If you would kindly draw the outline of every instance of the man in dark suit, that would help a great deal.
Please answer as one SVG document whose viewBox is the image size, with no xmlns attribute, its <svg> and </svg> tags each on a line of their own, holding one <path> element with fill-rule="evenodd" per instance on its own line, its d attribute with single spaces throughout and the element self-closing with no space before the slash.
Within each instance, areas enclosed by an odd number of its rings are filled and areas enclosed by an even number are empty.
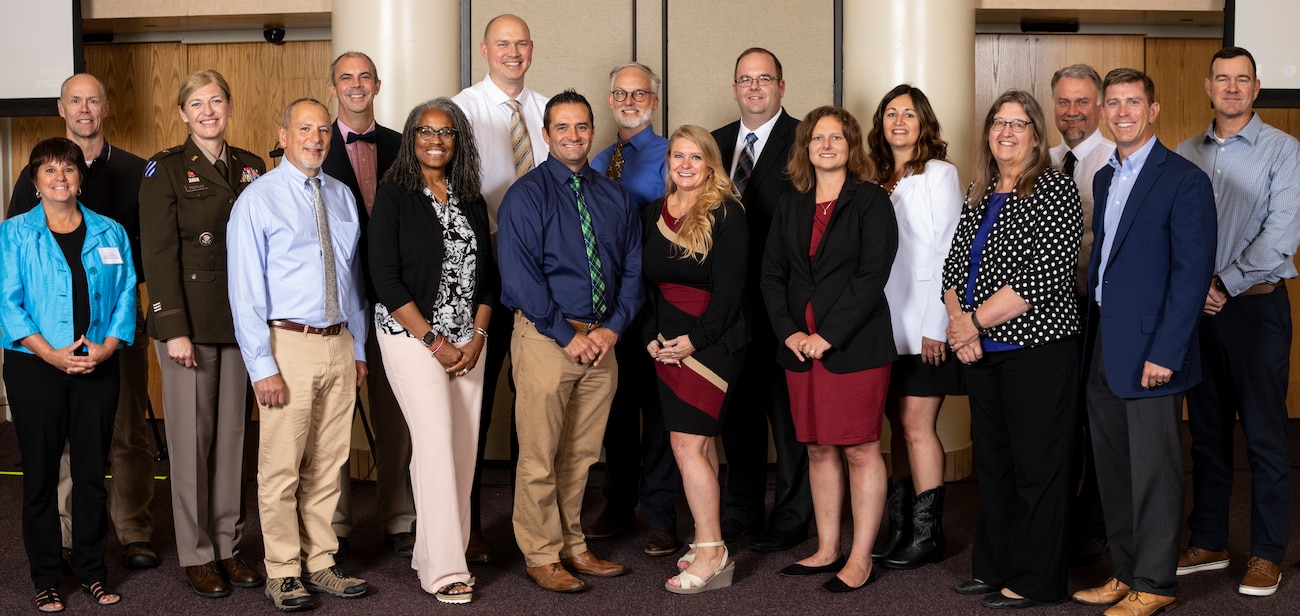
<svg viewBox="0 0 1300 616">
<path fill-rule="evenodd" d="M 374 62 L 364 53 L 350 51 L 342 54 L 331 63 L 329 89 L 338 102 L 338 116 L 332 126 L 331 147 L 322 166 L 323 172 L 349 186 L 355 198 L 362 230 L 358 248 L 368 302 L 373 308 L 377 299 L 369 274 L 367 228 L 377 185 L 397 155 L 401 140 L 400 133 L 376 124 L 374 117 L 374 97 L 379 93 L 381 84 Z M 388 545 L 399 555 L 409 557 L 413 548 L 415 511 L 409 474 L 411 447 L 409 431 L 388 382 L 374 332 L 374 323 L 371 317 L 368 321 L 367 355 L 370 369 L 367 385 L 370 417 L 374 425 L 377 475 L 378 509 Z M 349 464 L 341 468 L 341 494 L 333 522 L 342 553 L 346 553 L 347 539 L 352 527 Z"/>
<path fill-rule="evenodd" d="M 1099 587 L 1075 592 L 1074 600 L 1091 605 L 1112 605 L 1104 614 L 1151 614 L 1172 609 L 1184 494 L 1180 423 L 1184 393 L 1201 380 L 1201 366 L 1196 331 L 1204 301 L 1206 281 L 1212 277 L 1217 224 L 1211 183 L 1203 171 L 1156 140 L 1152 125 L 1160 110 L 1150 78 L 1138 70 L 1123 68 L 1110 71 L 1103 84 L 1104 115 L 1117 146 L 1109 164 L 1095 175 L 1093 187 L 1097 205 L 1092 216 L 1095 239 L 1089 263 L 1089 295 L 1096 312 L 1088 325 L 1095 340 L 1087 386 L 1087 397 L 1097 475 L 1114 569 L 1113 577 Z"/>
<path fill-rule="evenodd" d="M 759 551 L 778 551 L 790 548 L 805 540 L 812 511 L 806 448 L 796 441 L 785 379 L 774 358 L 779 346 L 766 314 L 758 283 L 765 243 L 780 196 L 793 188 L 785 169 L 798 122 L 780 107 L 785 88 L 780 62 L 771 51 L 753 47 L 741 53 L 735 65 L 733 94 L 741 113 L 741 119 L 714 131 L 713 136 L 741 194 L 750 228 L 750 255 L 746 295 L 754 317 L 752 339 L 737 387 L 721 428 L 728 469 L 723 501 L 723 536 L 728 543 L 759 532 L 750 547 Z M 777 455 L 775 500 L 769 524 L 764 525 L 764 504 L 769 420 Z"/>
</svg>

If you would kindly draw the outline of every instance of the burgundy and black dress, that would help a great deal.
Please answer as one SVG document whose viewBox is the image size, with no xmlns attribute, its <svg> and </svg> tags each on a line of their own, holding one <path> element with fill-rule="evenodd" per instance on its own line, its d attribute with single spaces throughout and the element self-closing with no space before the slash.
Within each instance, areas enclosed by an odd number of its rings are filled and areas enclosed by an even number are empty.
<svg viewBox="0 0 1300 616">
<path fill-rule="evenodd" d="M 703 262 L 683 253 L 676 237 L 681 225 L 668 214 L 664 200 L 660 199 L 644 208 L 643 276 L 648 289 L 646 326 L 643 335 L 643 342 L 670 340 L 686 333 L 696 350 L 678 366 L 655 363 L 665 426 L 670 431 L 710 436 L 719 434 L 722 414 L 730 385 L 738 377 L 749 338 L 748 319 L 743 299 L 748 252 L 748 229 L 743 210 L 738 202 L 730 201 L 714 211 L 713 244 Z"/>
</svg>

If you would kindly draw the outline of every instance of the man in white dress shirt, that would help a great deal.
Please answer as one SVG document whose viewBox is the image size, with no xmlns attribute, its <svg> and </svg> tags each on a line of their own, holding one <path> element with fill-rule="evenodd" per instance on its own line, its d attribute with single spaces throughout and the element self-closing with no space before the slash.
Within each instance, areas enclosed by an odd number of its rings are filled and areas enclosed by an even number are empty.
<svg viewBox="0 0 1300 616">
<path fill-rule="evenodd" d="M 1115 149 L 1115 143 L 1105 138 L 1099 129 L 1101 114 L 1101 77 L 1090 65 L 1076 64 L 1057 70 L 1051 81 L 1055 123 L 1063 138 L 1062 143 L 1050 149 L 1051 165 L 1075 179 L 1083 209 L 1083 236 L 1079 254 L 1076 287 L 1082 314 L 1087 319 L 1087 268 L 1094 235 L 1091 226 L 1093 211 L 1093 176 L 1107 163 Z M 1076 473 L 1081 473 L 1081 487 L 1075 496 L 1073 508 L 1075 512 L 1070 537 L 1070 560 L 1073 565 L 1093 564 L 1104 555 L 1106 548 L 1106 533 L 1095 474 L 1087 428 L 1087 413 L 1081 411 L 1078 415 L 1081 425 L 1079 430 L 1080 440 L 1076 444 L 1080 459 L 1073 467 Z M 1088 372 L 1085 368 L 1081 373 L 1085 380 Z M 1091 357 L 1091 351 L 1084 353 L 1085 358 Z M 1087 387 L 1080 387 L 1081 397 Z"/>
<path fill-rule="evenodd" d="M 482 194 L 488 206 L 490 226 L 495 250 L 497 210 L 507 190 L 517 178 L 545 160 L 550 150 L 543 137 L 543 115 L 548 98 L 525 86 L 525 76 L 532 62 L 533 44 L 528 26 L 520 17 L 504 13 L 492 19 L 486 26 L 480 51 L 488 66 L 488 75 L 481 81 L 463 90 L 451 98 L 465 113 L 473 127 L 481 161 Z M 481 466 L 498 382 L 513 330 L 513 312 L 498 305 L 493 313 L 485 356 L 484 390 L 482 399 L 478 454 L 471 497 L 471 533 L 465 559 L 472 564 L 486 564 L 493 560 L 481 533 L 480 500 Z"/>
</svg>

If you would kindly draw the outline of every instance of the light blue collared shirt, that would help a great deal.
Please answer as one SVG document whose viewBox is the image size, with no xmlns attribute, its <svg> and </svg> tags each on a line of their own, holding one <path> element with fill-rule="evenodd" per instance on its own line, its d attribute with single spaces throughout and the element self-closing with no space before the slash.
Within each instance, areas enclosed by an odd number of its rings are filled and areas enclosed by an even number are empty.
<svg viewBox="0 0 1300 616">
<path fill-rule="evenodd" d="M 1104 209 L 1103 224 L 1104 234 L 1095 295 L 1095 300 L 1098 305 L 1102 305 L 1102 292 L 1105 270 L 1112 250 L 1113 242 L 1129 196 L 1157 139 L 1153 135 L 1147 142 L 1131 155 L 1121 161 L 1118 157 L 1118 150 L 1112 153 L 1108 164 L 1115 169 L 1107 194 L 1107 202 L 1101 205 Z"/>
<path fill-rule="evenodd" d="M 355 359 L 366 360 L 364 347 L 367 333 L 366 304 L 357 249 L 361 229 L 353 195 L 347 186 L 324 173 L 318 173 L 328 218 L 336 271 L 340 316 L 336 323 L 325 319 L 323 289 L 324 272 L 308 175 L 284 161 L 246 188 L 236 202 L 227 225 L 229 292 L 236 337 L 251 380 L 255 382 L 280 373 L 270 348 L 269 320 L 286 320 L 321 329 L 344 321 L 353 336 Z"/>
<path fill-rule="evenodd" d="M 1215 136 L 1213 121 L 1205 132 L 1188 139 L 1178 146 L 1177 152 L 1205 171 L 1213 186 L 1218 216 L 1218 234 L 1215 271 L 1230 295 L 1235 296 L 1256 284 L 1269 283 L 1296 277 L 1297 273 L 1293 258 L 1300 240 L 1300 145 L 1295 138 L 1265 123 L 1255 114 L 1240 132 L 1221 140 Z"/>
</svg>

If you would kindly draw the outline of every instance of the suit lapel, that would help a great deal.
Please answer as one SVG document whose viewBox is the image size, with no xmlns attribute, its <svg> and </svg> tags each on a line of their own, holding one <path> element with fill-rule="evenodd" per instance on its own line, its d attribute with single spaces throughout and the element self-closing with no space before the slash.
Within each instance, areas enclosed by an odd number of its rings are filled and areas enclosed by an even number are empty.
<svg viewBox="0 0 1300 616">
<path fill-rule="evenodd" d="M 766 177 L 773 172 L 773 167 L 783 158 L 782 153 L 788 150 L 784 146 L 790 142 L 792 137 L 788 128 L 779 116 L 786 114 L 782 108 L 778 115 L 767 142 L 764 146 L 761 154 L 756 162 L 750 177 L 750 181 L 747 186 L 747 191 L 756 184 L 756 179 Z"/>
<path fill-rule="evenodd" d="M 1157 141 L 1142 168 L 1126 201 L 1123 213 L 1117 226 L 1116 235 L 1113 239 L 1111 253 L 1108 259 L 1113 259 L 1128 232 L 1131 228 L 1138 211 L 1146 201 L 1146 197 L 1153 187 L 1162 170 L 1167 151 L 1162 144 Z"/>
<path fill-rule="evenodd" d="M 329 174 L 350 188 L 359 201 L 359 184 L 346 151 L 346 143 L 338 126 L 338 119 L 332 125 L 332 135 L 327 157 L 332 163 L 331 168 L 338 172 Z"/>
<path fill-rule="evenodd" d="M 715 140 L 719 149 L 720 157 L 724 164 L 728 166 L 728 171 L 729 175 L 735 171 L 731 167 L 735 151 L 735 143 L 737 139 L 740 125 L 739 121 L 735 122 L 717 130 L 717 136 Z"/>
<path fill-rule="evenodd" d="M 795 236 L 794 240 L 798 251 L 800 266 L 806 269 L 811 277 L 812 272 L 810 260 L 807 256 L 811 249 L 811 237 L 813 221 L 813 213 L 815 206 L 815 194 L 800 194 L 795 212 L 789 213 L 795 222 L 794 229 Z M 790 203 L 783 199 L 782 203 Z"/>
<path fill-rule="evenodd" d="M 824 254 L 830 241 L 830 237 L 843 217 L 843 213 L 858 185 L 855 179 L 851 177 L 846 179 L 836 200 L 825 230 L 812 260 L 812 265 L 817 266 Z M 811 222 L 808 234 L 811 242 Z M 814 207 L 816 207 L 814 198 Z"/>
</svg>

